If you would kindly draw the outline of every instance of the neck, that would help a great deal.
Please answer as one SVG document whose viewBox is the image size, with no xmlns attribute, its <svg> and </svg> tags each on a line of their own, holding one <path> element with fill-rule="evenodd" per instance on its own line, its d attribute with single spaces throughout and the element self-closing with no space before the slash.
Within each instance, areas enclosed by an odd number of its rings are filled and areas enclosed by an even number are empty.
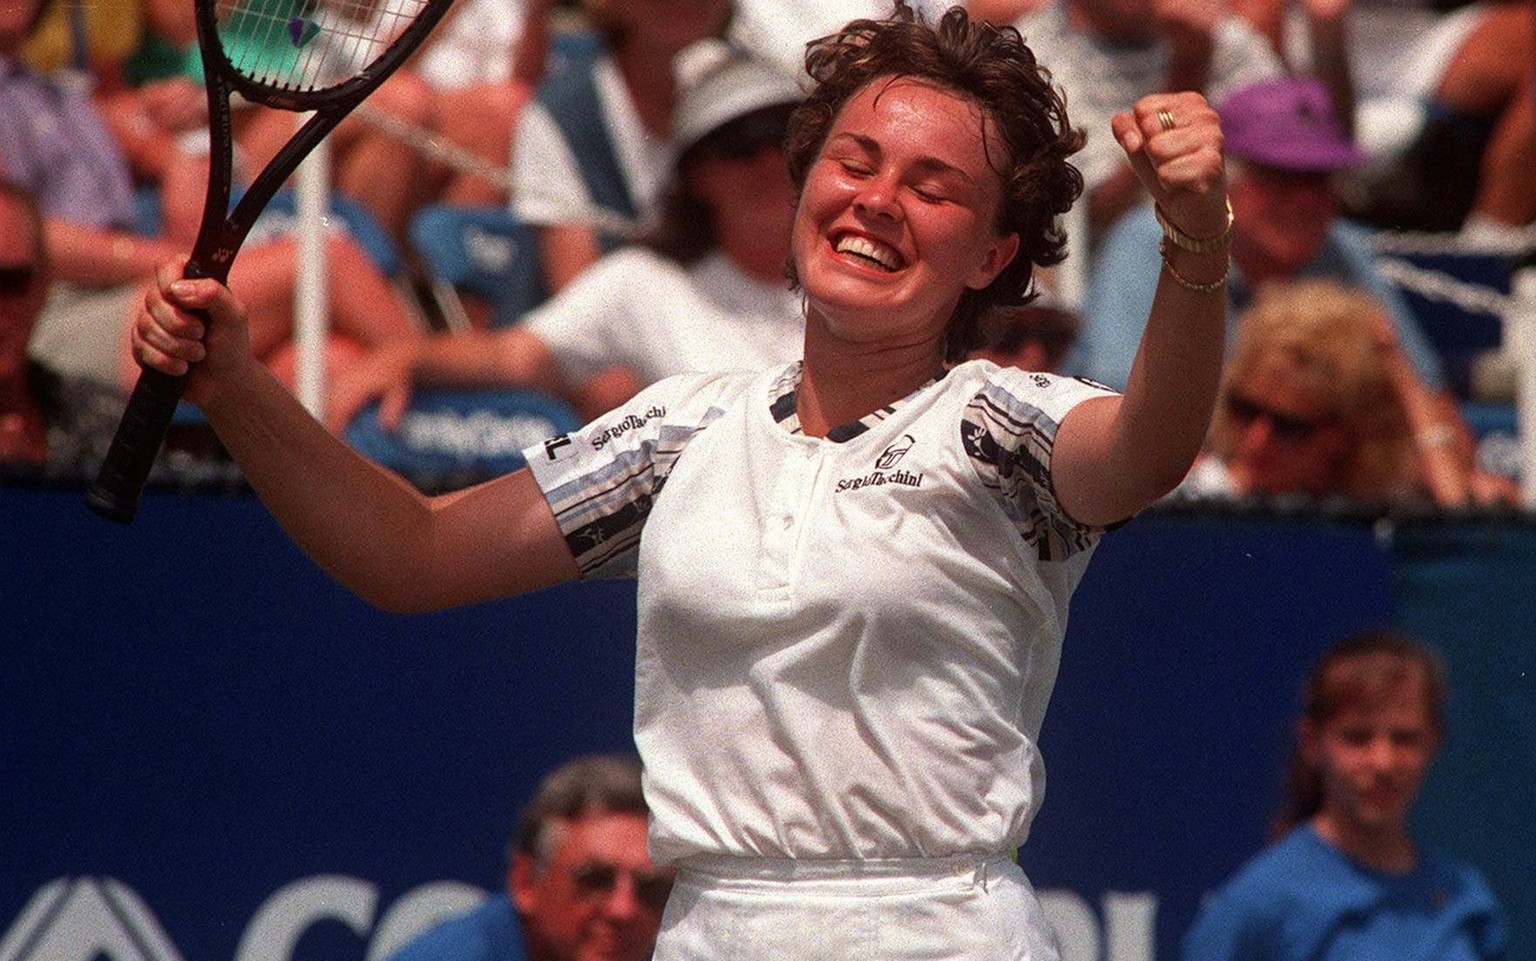
<svg viewBox="0 0 1536 961">
<path fill-rule="evenodd" d="M 1412 870 L 1417 861 L 1417 851 L 1404 826 L 1399 824 L 1377 827 L 1354 824 L 1324 811 L 1314 816 L 1311 823 L 1320 837 L 1355 861 L 1369 868 L 1388 873 L 1401 874 Z"/>
<path fill-rule="evenodd" d="M 802 430 L 809 436 L 822 437 L 834 427 L 855 421 L 900 399 L 942 372 L 943 364 L 939 346 L 928 339 L 908 344 L 863 345 L 832 338 L 821 333 L 821 328 L 808 319 L 802 379 L 798 394 L 798 414 Z"/>
</svg>

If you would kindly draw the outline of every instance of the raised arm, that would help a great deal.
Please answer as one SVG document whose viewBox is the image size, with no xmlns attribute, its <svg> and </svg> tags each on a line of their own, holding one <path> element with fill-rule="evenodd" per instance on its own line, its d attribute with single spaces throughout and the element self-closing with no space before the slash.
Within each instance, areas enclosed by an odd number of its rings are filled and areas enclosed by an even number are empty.
<svg viewBox="0 0 1536 961">
<path fill-rule="evenodd" d="M 1062 505 L 1080 523 L 1105 524 L 1125 519 L 1168 492 L 1182 480 L 1202 445 L 1212 413 L 1222 365 L 1226 302 L 1228 212 L 1220 126 L 1215 112 L 1198 93 L 1153 94 L 1113 119 L 1113 131 L 1137 174 L 1179 239 L 1162 244 L 1164 263 L 1146 327 L 1124 395 L 1085 402 L 1068 414 L 1057 436 L 1052 467 Z M 1147 250 L 1146 257 L 1159 257 L 1159 250 Z"/>
<path fill-rule="evenodd" d="M 348 589 L 381 608 L 400 611 L 429 610 L 532 591 L 574 578 L 578 571 L 542 494 L 526 470 L 459 492 L 429 498 L 395 475 L 358 454 L 313 419 L 249 351 L 244 309 L 227 289 L 211 280 L 181 281 L 182 262 L 175 261 L 159 268 L 156 285 L 133 320 L 133 353 L 140 363 L 176 375 L 192 370 L 186 398 L 200 405 L 220 438 L 274 517 L 312 559 Z M 206 324 L 190 311 L 204 311 L 210 319 Z"/>
</svg>

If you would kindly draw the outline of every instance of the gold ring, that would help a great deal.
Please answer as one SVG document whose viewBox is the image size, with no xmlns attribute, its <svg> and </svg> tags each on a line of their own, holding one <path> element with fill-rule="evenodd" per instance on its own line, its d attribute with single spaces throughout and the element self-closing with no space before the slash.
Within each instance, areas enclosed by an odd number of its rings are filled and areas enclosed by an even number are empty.
<svg viewBox="0 0 1536 961">
<path fill-rule="evenodd" d="M 1170 111 L 1165 108 L 1157 111 L 1156 116 L 1160 126 L 1163 131 L 1170 131 L 1176 128 L 1176 124 L 1174 118 Z"/>
</svg>

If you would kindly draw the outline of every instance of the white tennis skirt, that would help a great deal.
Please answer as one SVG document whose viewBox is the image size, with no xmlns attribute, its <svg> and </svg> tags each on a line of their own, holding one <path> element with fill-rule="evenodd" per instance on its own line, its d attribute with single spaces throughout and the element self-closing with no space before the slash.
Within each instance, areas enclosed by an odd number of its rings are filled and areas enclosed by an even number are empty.
<svg viewBox="0 0 1536 961">
<path fill-rule="evenodd" d="M 699 857 L 683 860 L 662 921 L 654 961 L 1058 961 L 1060 952 L 1026 875 L 1007 854 L 934 860 L 818 861 Z"/>
</svg>

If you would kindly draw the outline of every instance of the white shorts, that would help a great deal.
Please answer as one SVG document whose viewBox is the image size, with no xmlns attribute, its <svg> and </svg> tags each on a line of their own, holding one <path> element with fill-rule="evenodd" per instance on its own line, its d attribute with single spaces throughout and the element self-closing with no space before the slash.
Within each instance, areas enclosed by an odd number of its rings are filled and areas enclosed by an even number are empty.
<svg viewBox="0 0 1536 961">
<path fill-rule="evenodd" d="M 654 961 L 1059 961 L 1054 937 L 1027 878 L 1008 855 L 931 860 L 815 861 L 697 857 L 679 863 L 677 880 L 663 918 Z"/>
</svg>

